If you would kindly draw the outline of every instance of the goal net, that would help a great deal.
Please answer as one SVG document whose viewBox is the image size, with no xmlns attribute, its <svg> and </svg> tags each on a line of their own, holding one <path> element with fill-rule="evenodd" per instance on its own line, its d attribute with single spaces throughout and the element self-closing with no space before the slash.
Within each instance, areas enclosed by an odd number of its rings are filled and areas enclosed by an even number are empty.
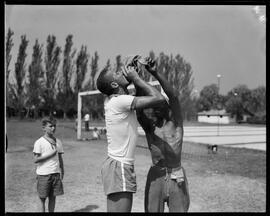
<svg viewBox="0 0 270 216">
<path fill-rule="evenodd" d="M 106 139 L 106 130 L 104 116 L 104 97 L 99 90 L 91 90 L 93 91 L 78 92 L 77 113 L 77 125 L 76 123 L 77 131 L 77 139 L 80 140 L 102 139 Z M 163 91 L 158 81 L 150 81 L 149 84 L 156 87 L 161 91 Z M 135 93 L 134 90 L 134 85 L 129 85 L 128 89 L 131 94 Z M 141 127 L 138 128 L 139 134 L 144 134 L 144 133 Z"/>
</svg>

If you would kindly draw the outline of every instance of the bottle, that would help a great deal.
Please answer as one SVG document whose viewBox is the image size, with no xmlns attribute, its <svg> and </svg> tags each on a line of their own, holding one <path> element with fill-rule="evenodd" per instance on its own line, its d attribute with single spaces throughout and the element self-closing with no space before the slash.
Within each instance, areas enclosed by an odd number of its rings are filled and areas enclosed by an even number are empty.
<svg viewBox="0 0 270 216">
<path fill-rule="evenodd" d="M 152 62 L 149 61 L 149 57 L 145 57 L 138 55 L 133 61 L 135 66 L 137 69 L 138 74 L 140 71 L 138 68 L 140 67 L 138 64 L 138 63 L 142 65 L 150 67 L 150 68 L 154 66 L 155 62 L 154 61 Z"/>
</svg>

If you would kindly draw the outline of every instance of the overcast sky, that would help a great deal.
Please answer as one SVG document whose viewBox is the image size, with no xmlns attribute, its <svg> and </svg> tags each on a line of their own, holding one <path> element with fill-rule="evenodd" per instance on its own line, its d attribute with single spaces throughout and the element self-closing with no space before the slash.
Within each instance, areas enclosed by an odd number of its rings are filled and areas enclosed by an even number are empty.
<svg viewBox="0 0 270 216">
<path fill-rule="evenodd" d="M 88 51 L 91 57 L 96 50 L 100 56 L 99 69 L 103 68 L 108 58 L 114 63 L 116 55 L 120 54 L 123 57 L 130 54 L 137 54 L 148 55 L 152 49 L 157 56 L 161 52 L 175 55 L 179 54 L 192 65 L 195 88 L 199 91 L 205 86 L 217 82 L 217 74 L 221 74 L 221 93 L 225 94 L 238 84 L 245 84 L 252 89 L 266 84 L 265 25 L 259 21 L 252 10 L 253 6 L 244 5 L 240 6 L 225 6 L 167 5 L 154 6 L 138 5 L 129 6 L 115 5 L 73 5 L 69 6 L 43 5 L 6 5 L 6 29 L 10 27 L 14 32 L 13 40 L 14 44 L 12 51 L 13 56 L 11 69 L 13 69 L 17 56 L 21 35 L 26 34 L 29 44 L 27 49 L 28 61 L 31 61 L 32 49 L 36 39 L 45 46 L 47 36 L 51 34 L 55 35 L 58 45 L 64 48 L 65 40 L 68 34 L 73 34 L 74 48 L 80 49 L 81 45 L 87 45 Z"/>
</svg>

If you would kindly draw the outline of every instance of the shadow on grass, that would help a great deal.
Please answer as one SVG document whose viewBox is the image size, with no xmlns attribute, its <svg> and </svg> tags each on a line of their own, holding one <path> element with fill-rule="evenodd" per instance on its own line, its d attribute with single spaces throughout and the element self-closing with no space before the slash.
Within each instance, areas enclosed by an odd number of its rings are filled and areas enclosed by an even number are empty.
<svg viewBox="0 0 270 216">
<path fill-rule="evenodd" d="M 93 210 L 98 208 L 98 206 L 96 205 L 87 205 L 87 206 L 81 209 L 76 210 L 73 212 L 91 212 Z"/>
</svg>

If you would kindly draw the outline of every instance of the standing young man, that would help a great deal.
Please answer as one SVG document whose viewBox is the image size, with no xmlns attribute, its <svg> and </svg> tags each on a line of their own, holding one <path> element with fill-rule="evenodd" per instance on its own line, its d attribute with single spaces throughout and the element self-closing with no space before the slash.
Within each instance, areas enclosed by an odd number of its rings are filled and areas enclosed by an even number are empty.
<svg viewBox="0 0 270 216">
<path fill-rule="evenodd" d="M 87 112 L 84 117 L 85 127 L 85 131 L 89 131 L 89 126 L 90 116 Z"/>
<path fill-rule="evenodd" d="M 138 74 L 135 63 L 136 56 L 129 56 L 124 62 L 124 67 L 119 70 L 109 68 L 105 68 L 100 74 L 97 80 L 97 89 L 107 96 L 104 103 L 106 128 L 107 132 L 108 148 L 108 157 L 103 163 L 101 172 L 105 194 L 107 195 L 107 212 L 131 212 L 133 199 L 133 195 L 136 191 L 136 177 L 134 167 L 134 155 L 138 133 L 137 128 L 138 124 L 135 110 L 146 108 L 161 104 L 165 102 L 165 98 L 161 95 L 159 91 L 154 88 L 141 79 Z M 129 94 L 127 87 L 131 82 L 136 86 L 137 86 L 144 90 L 145 94 L 146 95 L 137 97 L 130 95 Z"/>
<path fill-rule="evenodd" d="M 45 213 L 45 201 L 48 196 L 48 212 L 54 212 L 55 206 L 56 196 L 64 194 L 62 181 L 64 176 L 64 167 L 62 155 L 64 153 L 62 144 L 60 140 L 54 137 L 55 129 L 56 131 L 56 120 L 51 117 L 46 117 L 42 119 L 42 128 L 45 134 L 35 142 L 33 151 L 34 155 L 34 161 L 37 165 L 36 171 L 37 177 L 37 189 L 40 201 L 40 211 Z"/>
<path fill-rule="evenodd" d="M 148 145 L 152 158 L 153 165 L 151 166 L 147 176 L 147 180 L 145 190 L 145 212 L 164 212 L 164 205 L 166 201 L 170 212 L 187 212 L 189 207 L 190 201 L 188 188 L 188 184 L 184 169 L 181 163 L 181 157 L 183 138 L 183 122 L 180 104 L 177 93 L 161 73 L 157 72 L 155 67 L 147 67 L 148 71 L 158 80 L 162 88 L 166 94 L 167 102 L 165 105 L 153 109 L 139 110 L 137 113 L 138 120 L 145 132 Z M 136 95 L 140 96 L 145 94 L 144 90 L 136 85 Z M 150 65 L 155 65 L 155 61 L 148 59 Z"/>
</svg>

